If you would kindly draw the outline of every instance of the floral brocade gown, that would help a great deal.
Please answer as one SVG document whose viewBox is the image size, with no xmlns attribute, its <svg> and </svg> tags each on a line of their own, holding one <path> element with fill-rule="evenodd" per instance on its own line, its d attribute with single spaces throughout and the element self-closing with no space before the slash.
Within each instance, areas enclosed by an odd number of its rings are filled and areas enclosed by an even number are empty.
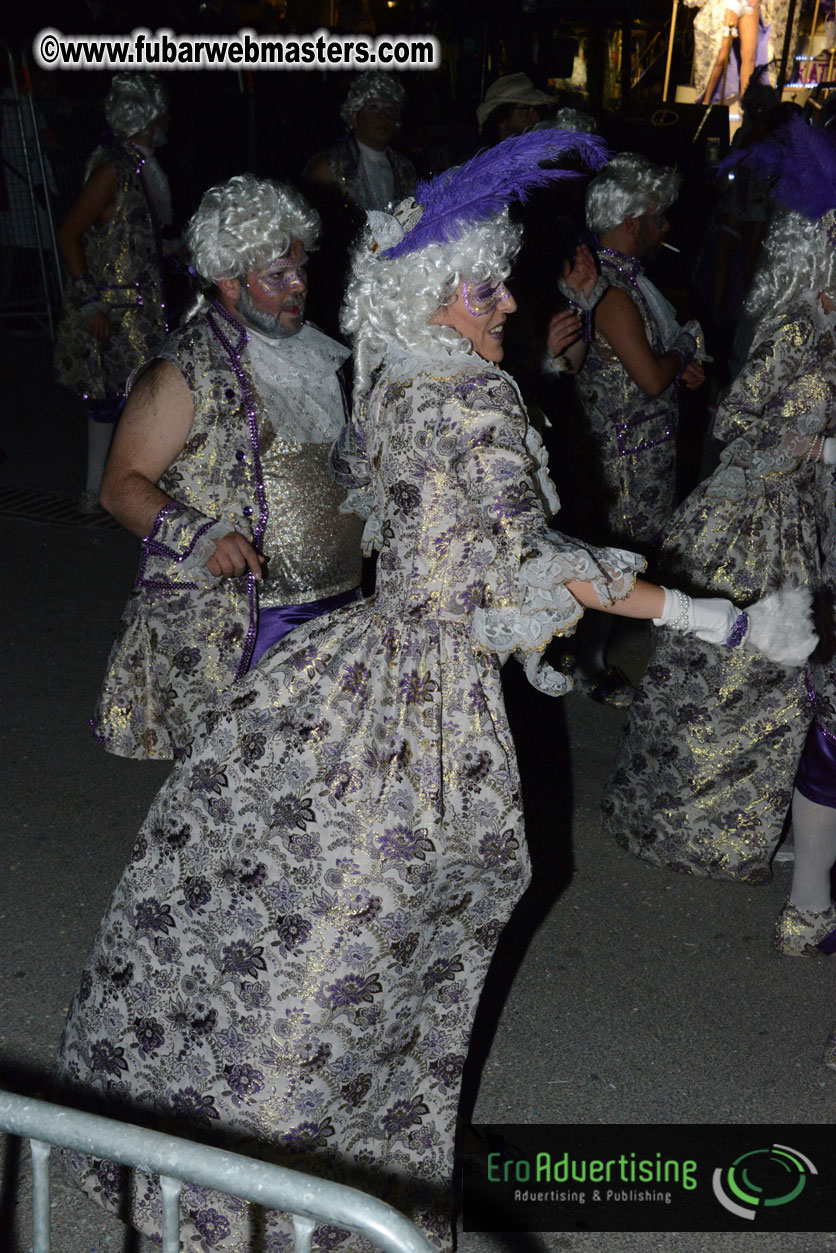
<svg viewBox="0 0 836 1253">
<path fill-rule="evenodd" d="M 812 716 L 802 669 L 782 667 L 751 651 L 719 649 L 677 632 L 655 631 L 650 663 L 633 702 L 604 801 L 605 822 L 621 845 L 652 864 L 691 874 L 759 883 L 769 880 L 771 860 L 787 814 L 797 765 Z M 788 310 L 763 320 L 749 359 L 719 408 L 714 434 L 726 442 L 718 469 L 681 506 L 669 527 L 662 554 L 665 581 L 696 595 L 723 596 L 742 607 L 785 585 L 821 586 L 822 553 L 828 548 L 833 507 L 833 468 L 812 464 L 808 455 L 814 436 L 836 431 L 836 322 L 810 293 Z"/>
<path fill-rule="evenodd" d="M 548 529 L 542 498 L 554 498 L 541 448 L 507 375 L 465 354 L 394 361 L 333 453 L 338 480 L 365 498 L 368 539 L 380 549 L 376 596 L 296 629 L 225 695 L 155 801 L 95 942 L 62 1039 L 59 1068 L 67 1085 L 100 1094 L 111 1107 L 140 1108 L 161 1124 L 364 1188 L 389 1200 L 419 1224 L 439 1248 L 449 1247 L 454 1116 L 475 1007 L 499 934 L 530 880 L 516 762 L 501 695 L 498 651 L 521 649 L 532 680 L 558 693 L 568 681 L 536 665 L 551 634 L 571 630 L 582 611 L 563 582 L 588 578 L 606 601 L 628 594 L 642 561 L 631 554 L 589 548 Z M 288 1219 L 199 1188 L 185 1187 L 182 1198 L 183 1232 L 199 1248 L 284 1250 L 290 1246 Z M 160 1206 L 155 1183 L 138 1172 L 128 1181 L 114 1164 L 68 1155 L 71 1170 L 91 1196 L 151 1234 L 160 1232 Z M 347 1231 L 321 1226 L 314 1247 L 335 1248 L 353 1239 Z"/>
</svg>

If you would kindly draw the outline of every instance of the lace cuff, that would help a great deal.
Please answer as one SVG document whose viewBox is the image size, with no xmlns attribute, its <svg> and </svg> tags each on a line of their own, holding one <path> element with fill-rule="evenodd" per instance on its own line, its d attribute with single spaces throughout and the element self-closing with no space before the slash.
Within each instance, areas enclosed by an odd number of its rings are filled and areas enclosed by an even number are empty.
<svg viewBox="0 0 836 1253">
<path fill-rule="evenodd" d="M 213 576 L 206 567 L 208 561 L 215 553 L 216 541 L 235 530 L 228 522 L 219 521 L 202 533 L 189 553 L 179 564 L 181 573 L 192 577 L 199 576 L 200 585 L 214 586 L 219 582 L 222 576 Z"/>
<path fill-rule="evenodd" d="M 698 338 L 691 330 L 684 328 L 675 338 L 670 350 L 681 357 L 683 370 L 694 358 L 698 350 Z M 689 322 L 688 327 L 693 327 L 695 324 Z"/>
<path fill-rule="evenodd" d="M 137 587 L 172 589 L 187 587 L 211 588 L 217 585 L 221 576 L 214 576 L 204 566 L 213 554 L 216 540 L 236 529 L 231 522 L 209 518 L 198 510 L 173 500 L 158 513 L 151 531 L 142 541 L 143 550 L 136 582 Z"/>
<path fill-rule="evenodd" d="M 586 296 L 583 291 L 572 289 L 561 275 L 557 282 L 558 288 L 570 303 L 584 312 L 590 312 L 599 302 L 609 286 L 609 282 L 603 274 L 599 274 L 590 295 Z"/>
<path fill-rule="evenodd" d="M 571 633 L 584 611 L 565 584 L 574 580 L 590 583 L 604 606 L 627 596 L 633 588 L 636 576 L 646 566 L 643 557 L 622 550 L 586 548 L 573 543 L 573 547 L 540 552 L 523 562 L 518 575 L 518 600 L 515 604 L 477 609 L 473 615 L 472 632 L 475 645 L 482 650 L 499 653 L 513 652 L 524 662 L 528 678 L 537 689 L 556 695 L 571 688 L 571 681 L 540 665 L 542 653 L 553 636 Z M 555 541 L 562 538 L 555 533 Z"/>
</svg>

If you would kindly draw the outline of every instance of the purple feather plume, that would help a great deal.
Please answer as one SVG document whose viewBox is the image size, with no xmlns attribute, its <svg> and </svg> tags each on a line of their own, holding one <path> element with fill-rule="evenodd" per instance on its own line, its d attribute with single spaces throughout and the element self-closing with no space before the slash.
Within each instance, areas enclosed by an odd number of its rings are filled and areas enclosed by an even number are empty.
<svg viewBox="0 0 836 1253">
<path fill-rule="evenodd" d="M 590 170 L 596 170 L 607 162 L 609 155 L 605 141 L 600 136 L 545 128 L 510 137 L 493 147 L 479 153 L 467 162 L 427 182 L 418 182 L 414 198 L 425 209 L 421 219 L 402 241 L 384 253 L 387 258 L 395 258 L 421 249 L 432 243 L 449 243 L 459 238 L 463 231 L 499 214 L 512 200 L 524 201 L 530 190 L 562 179 L 584 177 L 581 172 L 559 168 L 542 168 L 540 162 L 557 160 L 570 153 L 578 154 Z"/>
<path fill-rule="evenodd" d="M 836 143 L 828 132 L 810 127 L 798 117 L 794 117 L 772 135 L 748 150 L 731 155 L 717 169 L 722 175 L 738 164 L 743 164 L 770 185 L 772 195 L 781 205 L 810 219 L 817 219 L 836 206 Z"/>
</svg>

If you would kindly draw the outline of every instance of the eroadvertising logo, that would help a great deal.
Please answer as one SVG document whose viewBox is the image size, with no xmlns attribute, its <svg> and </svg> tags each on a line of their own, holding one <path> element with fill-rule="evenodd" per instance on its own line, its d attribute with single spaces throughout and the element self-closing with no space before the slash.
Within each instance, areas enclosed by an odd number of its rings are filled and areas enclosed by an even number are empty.
<svg viewBox="0 0 836 1253">
<path fill-rule="evenodd" d="M 473 1232 L 644 1231 L 652 1232 L 769 1231 L 825 1232 L 836 1229 L 836 1139 L 827 1125 L 616 1125 L 505 1124 L 475 1127 L 463 1156 L 462 1189 L 464 1230 Z"/>
<path fill-rule="evenodd" d="M 776 1143 L 769 1148 L 752 1150 L 741 1154 L 726 1170 L 715 1168 L 712 1182 L 715 1196 L 729 1212 L 748 1220 L 754 1220 L 760 1207 L 784 1206 L 796 1200 L 803 1192 L 809 1175 L 817 1175 L 818 1171 L 810 1159 L 796 1149 Z"/>
</svg>

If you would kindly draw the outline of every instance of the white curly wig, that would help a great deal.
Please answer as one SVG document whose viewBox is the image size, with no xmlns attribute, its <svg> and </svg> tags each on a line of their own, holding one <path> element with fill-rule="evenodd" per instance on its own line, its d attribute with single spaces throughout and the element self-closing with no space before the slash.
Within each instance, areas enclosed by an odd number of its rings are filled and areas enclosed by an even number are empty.
<svg viewBox="0 0 836 1253">
<path fill-rule="evenodd" d="M 635 218 L 649 212 L 664 211 L 672 205 L 678 194 L 683 179 L 673 167 L 660 167 L 637 153 L 622 153 L 616 155 L 601 172 L 592 179 L 586 191 L 586 218 L 588 228 L 598 234 L 618 227 L 628 218 Z"/>
<path fill-rule="evenodd" d="M 340 109 L 340 116 L 347 127 L 352 128 L 351 114 L 359 110 L 372 99 L 383 99 L 397 104 L 399 116 L 407 97 L 404 87 L 393 74 L 379 71 L 365 71 L 354 80 Z"/>
<path fill-rule="evenodd" d="M 157 119 L 166 114 L 169 106 L 167 90 L 159 79 L 149 73 L 124 73 L 115 74 L 104 104 L 105 117 L 109 126 L 120 139 L 140 134 Z"/>
<path fill-rule="evenodd" d="M 185 239 L 192 254 L 194 268 L 206 282 L 215 283 L 222 279 L 243 277 L 249 270 L 266 266 L 287 252 L 293 239 L 299 239 L 307 251 L 314 249 L 318 243 L 321 225 L 319 215 L 295 189 L 287 185 L 243 174 L 208 189 L 203 196 L 198 209 L 187 225 Z"/>
<path fill-rule="evenodd" d="M 355 401 L 370 388 L 373 374 L 393 345 L 407 352 L 461 351 L 469 345 L 453 328 L 430 323 L 433 316 L 443 306 L 451 303 L 462 279 L 477 282 L 505 280 L 521 243 L 522 228 L 510 221 L 507 208 L 498 215 L 469 230 L 453 243 L 433 243 L 422 249 L 391 259 L 373 248 L 373 237 L 367 224 L 354 251 L 340 321 L 343 332 L 352 339 L 354 354 Z"/>
<path fill-rule="evenodd" d="M 600 129 L 597 122 L 591 115 L 579 110 L 568 107 L 561 107 L 554 115 L 552 119 L 536 123 L 534 129 L 555 129 L 577 133 L 600 134 Z"/>
<path fill-rule="evenodd" d="M 820 219 L 812 220 L 790 210 L 779 210 L 770 225 L 752 285 L 744 306 L 748 315 L 756 321 L 789 306 L 802 293 L 824 291 L 836 296 L 836 252 L 832 241 L 833 211 Z"/>
</svg>

